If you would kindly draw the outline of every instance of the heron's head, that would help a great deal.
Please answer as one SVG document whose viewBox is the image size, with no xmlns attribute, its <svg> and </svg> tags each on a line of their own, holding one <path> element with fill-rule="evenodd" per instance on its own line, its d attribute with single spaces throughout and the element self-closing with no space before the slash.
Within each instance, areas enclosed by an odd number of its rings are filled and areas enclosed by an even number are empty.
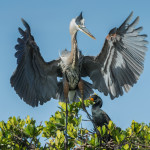
<svg viewBox="0 0 150 150">
<path fill-rule="evenodd" d="M 95 39 L 95 38 L 88 30 L 85 26 L 84 23 L 85 21 L 83 17 L 82 16 L 82 11 L 78 17 L 72 19 L 70 23 L 70 34 L 73 35 L 74 34 L 79 30 L 86 34 L 92 38 Z"/>
<path fill-rule="evenodd" d="M 93 101 L 96 105 L 99 105 L 100 109 L 102 107 L 103 103 L 102 99 L 97 95 L 95 94 L 91 96 L 90 95 L 89 100 Z"/>
</svg>

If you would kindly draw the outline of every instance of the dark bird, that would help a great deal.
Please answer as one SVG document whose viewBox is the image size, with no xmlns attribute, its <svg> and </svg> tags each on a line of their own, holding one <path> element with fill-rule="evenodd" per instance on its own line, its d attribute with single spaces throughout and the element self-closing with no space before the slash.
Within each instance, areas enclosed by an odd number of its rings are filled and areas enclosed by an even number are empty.
<svg viewBox="0 0 150 150">
<path fill-rule="evenodd" d="M 89 99 L 95 103 L 92 105 L 92 117 L 94 122 L 96 126 L 100 126 L 102 127 L 103 125 L 107 125 L 111 119 L 110 118 L 101 108 L 103 104 L 103 103 L 102 99 L 98 96 L 96 95 L 92 95 Z"/>
<path fill-rule="evenodd" d="M 78 48 L 77 41 L 77 33 L 79 30 L 86 34 L 95 40 L 95 37 L 89 32 L 85 26 L 83 16 L 82 18 L 82 13 L 77 17 L 71 20 L 70 24 L 71 44 L 71 51 L 64 50 L 58 59 L 49 62 L 45 62 L 40 53 L 39 48 L 36 43 L 33 36 L 31 35 L 31 31 L 29 26 L 25 20 L 21 19 L 26 29 L 24 32 L 20 27 L 19 31 L 22 37 L 23 38 L 18 38 L 18 43 L 15 47 L 16 51 L 15 56 L 17 59 L 17 67 L 10 80 L 12 86 L 20 97 L 22 99 L 28 104 L 32 106 L 38 106 L 39 102 L 42 106 L 42 104 L 48 101 L 52 98 L 57 99 L 64 102 L 69 98 L 69 102 L 75 101 L 79 101 L 79 97 L 86 99 L 93 93 L 93 89 L 97 89 L 105 95 L 110 95 L 111 99 L 118 97 L 123 94 L 124 91 L 128 92 L 131 87 L 136 83 L 143 70 L 144 66 L 144 59 L 147 48 L 146 46 L 147 42 L 145 39 L 148 36 L 144 34 L 141 35 L 139 34 L 142 29 L 142 27 L 135 28 L 139 21 L 139 16 L 130 24 L 129 23 L 132 17 L 133 11 L 119 28 L 114 28 L 110 31 L 105 40 L 104 44 L 100 53 L 96 56 L 84 56 Z M 93 83 L 91 84 L 81 78 L 89 76 Z M 62 78 L 62 80 L 58 81 L 57 78 L 58 77 Z"/>
</svg>

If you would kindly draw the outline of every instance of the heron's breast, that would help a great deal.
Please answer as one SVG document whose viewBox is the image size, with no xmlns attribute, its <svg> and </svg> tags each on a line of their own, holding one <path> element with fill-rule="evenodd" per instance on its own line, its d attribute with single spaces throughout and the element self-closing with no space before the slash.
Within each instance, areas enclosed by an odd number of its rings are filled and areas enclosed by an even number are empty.
<svg viewBox="0 0 150 150">
<path fill-rule="evenodd" d="M 76 88 L 78 84 L 79 80 L 80 76 L 79 78 L 79 69 L 78 68 L 72 69 L 74 68 L 67 68 L 65 72 L 69 85 L 69 88 L 72 90 Z"/>
</svg>

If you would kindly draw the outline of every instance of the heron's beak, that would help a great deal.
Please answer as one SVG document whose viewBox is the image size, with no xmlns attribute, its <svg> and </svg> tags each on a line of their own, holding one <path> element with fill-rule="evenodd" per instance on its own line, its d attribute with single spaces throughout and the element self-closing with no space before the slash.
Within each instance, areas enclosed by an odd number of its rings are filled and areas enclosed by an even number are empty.
<svg viewBox="0 0 150 150">
<path fill-rule="evenodd" d="M 86 34 L 93 39 L 96 40 L 96 38 L 90 33 L 86 27 L 79 26 L 79 30 Z"/>
</svg>

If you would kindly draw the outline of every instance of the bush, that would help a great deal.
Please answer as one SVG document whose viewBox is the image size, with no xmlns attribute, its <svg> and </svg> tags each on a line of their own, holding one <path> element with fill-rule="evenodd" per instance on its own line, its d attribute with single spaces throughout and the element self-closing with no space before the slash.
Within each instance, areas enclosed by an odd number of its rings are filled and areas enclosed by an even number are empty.
<svg viewBox="0 0 150 150">
<path fill-rule="evenodd" d="M 103 126 L 97 128 L 100 133 L 100 136 L 96 134 L 96 133 L 80 127 L 82 120 L 82 116 L 78 114 L 82 107 L 82 103 L 79 102 L 68 105 L 68 149 L 80 150 L 81 149 L 89 150 L 98 149 L 119 149 L 123 150 L 134 149 L 132 150 L 139 149 L 150 149 L 150 126 L 143 123 L 138 123 L 132 120 L 131 126 L 125 130 L 123 130 L 115 125 L 111 120 L 107 126 Z M 61 150 L 66 148 L 64 143 L 65 139 L 65 124 L 66 112 L 65 114 L 66 107 L 65 103 L 59 103 L 60 107 L 59 106 L 59 111 L 56 111 L 55 115 L 50 117 L 49 121 L 45 121 L 45 125 L 40 124 L 36 126 L 36 121 L 28 116 L 27 116 L 26 120 L 14 117 L 10 117 L 7 122 L 1 121 L 0 124 L 0 149 L 4 150 L 9 149 L 14 150 L 18 150 L 22 149 L 24 150 L 28 149 L 45 150 Z M 41 136 L 47 141 L 42 145 L 40 141 Z M 88 100 L 84 102 L 87 107 L 92 103 Z"/>
</svg>

